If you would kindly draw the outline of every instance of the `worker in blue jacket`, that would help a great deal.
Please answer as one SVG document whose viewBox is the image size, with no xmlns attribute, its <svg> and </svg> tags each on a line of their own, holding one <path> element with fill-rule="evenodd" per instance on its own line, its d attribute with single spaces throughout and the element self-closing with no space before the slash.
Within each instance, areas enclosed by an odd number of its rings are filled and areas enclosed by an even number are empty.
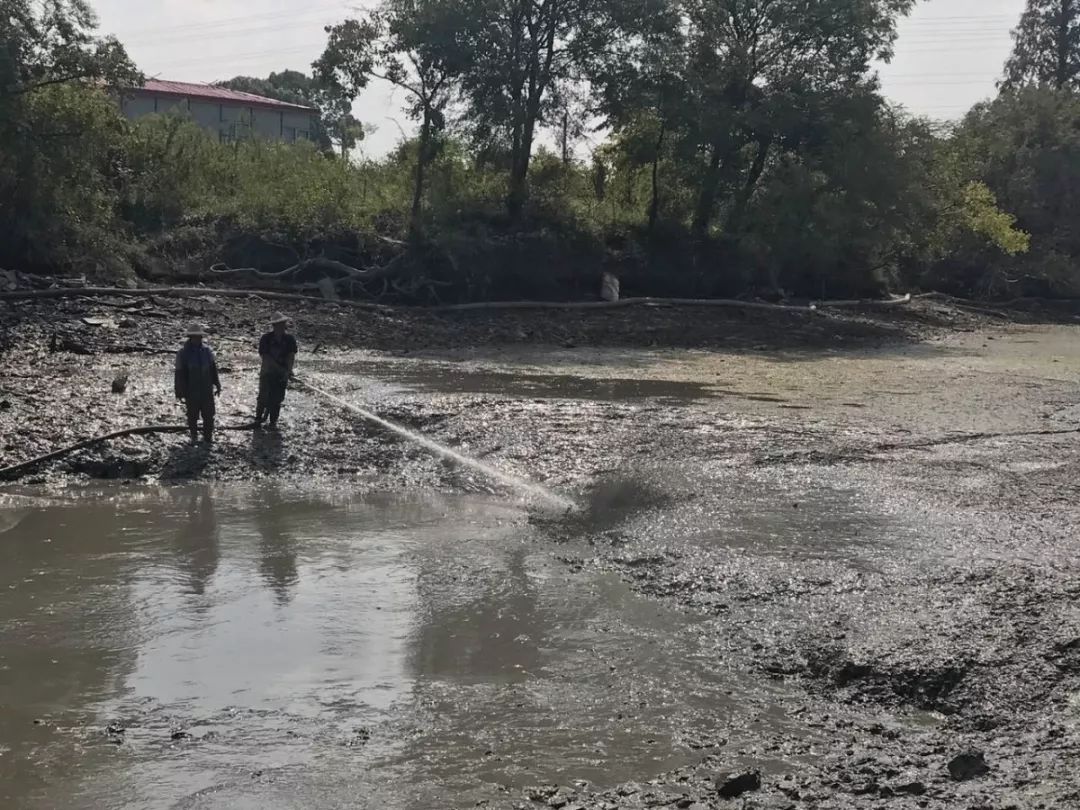
<svg viewBox="0 0 1080 810">
<path fill-rule="evenodd" d="M 198 424 L 201 417 L 203 439 L 208 445 L 213 442 L 215 411 L 215 397 L 221 394 L 221 386 L 214 352 L 204 342 L 206 331 L 204 327 L 193 325 L 187 331 L 187 341 L 177 354 L 175 362 L 175 396 L 186 405 L 187 422 L 193 444 L 198 441 Z"/>
</svg>

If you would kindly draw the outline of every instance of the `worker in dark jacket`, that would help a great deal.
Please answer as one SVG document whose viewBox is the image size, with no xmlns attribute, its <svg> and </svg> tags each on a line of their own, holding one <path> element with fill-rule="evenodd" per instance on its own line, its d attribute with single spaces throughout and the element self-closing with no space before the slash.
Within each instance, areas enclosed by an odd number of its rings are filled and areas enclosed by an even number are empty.
<svg viewBox="0 0 1080 810">
<path fill-rule="evenodd" d="M 203 343 L 206 333 L 203 327 L 192 325 L 187 332 L 187 342 L 176 355 L 175 368 L 175 392 L 177 399 L 185 403 L 188 426 L 193 444 L 198 438 L 198 423 L 201 416 L 203 440 L 208 444 L 212 443 L 215 413 L 215 396 L 220 395 L 221 388 L 215 356 L 211 349 Z"/>
<path fill-rule="evenodd" d="M 262 336 L 259 345 L 261 367 L 256 415 L 256 424 L 259 428 L 268 416 L 270 430 L 276 429 L 281 407 L 284 401 L 290 378 L 293 372 L 298 346 L 294 337 L 287 332 L 288 320 L 284 315 L 277 313 L 271 319 L 272 331 Z"/>
</svg>

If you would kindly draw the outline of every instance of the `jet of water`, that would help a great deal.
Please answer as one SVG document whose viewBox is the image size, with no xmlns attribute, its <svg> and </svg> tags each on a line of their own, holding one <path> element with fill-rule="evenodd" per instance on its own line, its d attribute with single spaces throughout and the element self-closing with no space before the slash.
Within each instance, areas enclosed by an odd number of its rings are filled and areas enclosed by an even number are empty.
<svg viewBox="0 0 1080 810">
<path fill-rule="evenodd" d="M 451 460 L 463 466 L 474 470 L 511 488 L 530 495 L 537 499 L 566 512 L 574 511 L 578 506 L 573 502 L 540 485 L 515 475 L 500 470 L 436 442 L 429 438 L 383 418 L 361 407 L 332 394 L 314 385 L 306 380 L 300 380 L 301 384 L 313 393 L 331 402 L 419 445 L 437 455 Z"/>
</svg>

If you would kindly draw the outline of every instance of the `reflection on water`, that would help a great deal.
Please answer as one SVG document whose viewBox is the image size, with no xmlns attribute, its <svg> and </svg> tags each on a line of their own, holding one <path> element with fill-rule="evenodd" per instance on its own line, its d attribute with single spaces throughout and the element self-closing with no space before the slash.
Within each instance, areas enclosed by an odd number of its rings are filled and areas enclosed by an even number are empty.
<svg viewBox="0 0 1080 810">
<path fill-rule="evenodd" d="M 520 370 L 509 372 L 429 361 L 412 363 L 388 363 L 362 360 L 348 363 L 317 361 L 311 367 L 326 374 L 340 374 L 353 381 L 358 376 L 365 378 L 365 388 L 370 395 L 382 385 L 381 395 L 397 388 L 455 394 L 491 394 L 530 398 L 559 398 L 604 401 L 617 401 L 643 399 L 658 399 L 682 402 L 705 399 L 720 392 L 705 383 L 642 378 L 611 378 L 544 373 L 526 373 Z"/>
<path fill-rule="evenodd" d="M 187 583 L 188 592 L 197 595 L 205 595 L 207 585 L 217 569 L 220 555 L 218 529 L 213 497 L 206 491 L 193 491 L 187 499 L 186 508 L 186 519 L 177 533 L 176 540 L 178 566 L 183 570 Z"/>
<path fill-rule="evenodd" d="M 279 605 L 287 605 L 291 597 L 291 591 L 298 585 L 297 549 L 288 526 L 288 505 L 282 502 L 275 487 L 263 508 L 256 510 L 254 520 L 259 536 L 259 568 L 265 584 L 274 594 Z"/>
<path fill-rule="evenodd" d="M 684 617 L 633 596 L 616 577 L 570 573 L 528 536 L 526 515 L 497 501 L 459 497 L 356 497 L 328 492 L 306 493 L 270 488 L 129 490 L 31 509 L 0 538 L 0 807 L 54 808 L 295 807 L 443 808 L 487 799 L 524 784 L 584 778 L 606 785 L 666 769 L 699 756 L 680 742 L 686 729 L 737 725 L 730 684 L 717 677 L 709 660 L 696 658 L 693 630 Z"/>
<path fill-rule="evenodd" d="M 423 623 L 418 631 L 413 661 L 416 676 L 431 678 L 447 677 L 500 682 L 519 681 L 537 670 L 543 638 L 543 626 L 537 612 L 537 594 L 527 575 L 525 549 L 517 548 L 508 555 L 505 571 L 489 582 L 488 587 L 463 603 L 438 611 L 438 604 L 429 605 L 429 620 Z M 441 595 L 421 587 L 421 597 L 437 603 L 442 601 Z"/>
</svg>

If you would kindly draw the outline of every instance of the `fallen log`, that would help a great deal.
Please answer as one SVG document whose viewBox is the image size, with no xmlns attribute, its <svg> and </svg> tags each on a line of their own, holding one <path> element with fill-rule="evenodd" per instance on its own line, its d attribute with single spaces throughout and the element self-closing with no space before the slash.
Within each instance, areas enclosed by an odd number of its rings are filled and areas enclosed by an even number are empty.
<svg viewBox="0 0 1080 810">
<path fill-rule="evenodd" d="M 661 298 L 649 297 L 627 298 L 614 301 L 554 302 L 530 301 L 483 302 L 437 306 L 428 309 L 437 312 L 454 312 L 503 309 L 512 310 L 540 309 L 593 310 L 613 309 L 640 306 L 711 307 L 753 309 L 772 311 L 786 311 L 807 314 L 821 309 L 865 307 L 887 307 L 911 304 L 911 296 L 879 301 L 823 301 L 804 306 L 728 299 Z"/>
<path fill-rule="evenodd" d="M 8 480 L 19 477 L 35 467 L 58 459 L 70 454 L 110 440 L 131 436 L 155 434 L 168 434 L 185 433 L 190 429 L 186 426 L 170 425 L 153 425 L 126 429 L 88 439 L 41 456 L 0 469 L 0 479 Z M 254 430 L 255 424 L 248 425 L 224 426 L 216 428 L 221 431 L 247 431 Z"/>
<path fill-rule="evenodd" d="M 866 307 L 891 307 L 911 304 L 911 296 L 889 300 L 825 301 L 804 305 L 775 304 L 735 299 L 704 299 L 643 297 L 622 299 L 614 302 L 602 301 L 559 302 L 537 301 L 509 301 L 479 302 L 428 307 L 407 306 L 397 307 L 374 303 L 343 300 L 334 303 L 355 308 L 388 312 L 406 310 L 434 312 L 452 312 L 494 310 L 592 310 L 615 309 L 639 306 L 706 307 L 735 308 L 812 313 L 822 309 Z M 57 288 L 0 292 L 0 300 L 25 300 L 76 297 L 123 295 L 134 296 L 190 297 L 209 295 L 227 297 L 256 297 L 274 300 L 290 300 L 326 304 L 326 300 L 319 297 L 262 290 L 217 288 L 160 287 L 131 289 L 95 287 L 91 288 Z"/>
<path fill-rule="evenodd" d="M 0 300 L 33 300 L 124 295 L 134 297 L 148 297 L 158 296 L 175 298 L 194 297 L 208 295 L 226 297 L 247 298 L 254 297 L 272 300 L 287 300 L 326 304 L 325 299 L 313 296 L 260 290 L 242 290 L 222 288 L 157 287 L 132 289 L 101 287 L 84 287 L 82 288 L 52 288 L 40 290 L 22 290 L 7 292 L 0 292 Z M 334 303 L 360 309 L 389 311 L 390 307 L 373 303 L 342 300 Z"/>
</svg>

